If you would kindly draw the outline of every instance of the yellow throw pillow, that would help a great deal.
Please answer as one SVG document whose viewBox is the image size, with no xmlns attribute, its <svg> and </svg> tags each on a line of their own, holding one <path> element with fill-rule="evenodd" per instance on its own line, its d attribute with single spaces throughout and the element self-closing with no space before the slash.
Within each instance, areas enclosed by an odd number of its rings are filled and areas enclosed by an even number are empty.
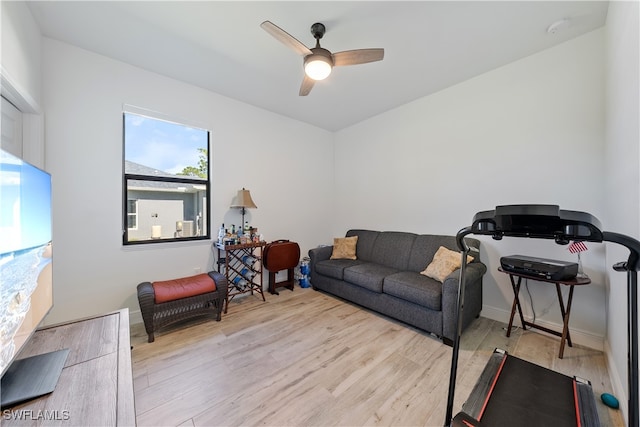
<svg viewBox="0 0 640 427">
<path fill-rule="evenodd" d="M 445 278 L 455 270 L 461 267 L 461 253 L 456 251 L 451 250 L 444 247 L 440 246 L 434 256 L 433 260 L 421 274 L 425 275 L 441 282 L 443 282 Z M 473 257 L 467 255 L 467 263 L 472 261 Z"/>
<path fill-rule="evenodd" d="M 350 259 L 354 260 L 357 259 L 356 254 L 356 247 L 358 236 L 354 236 L 352 237 L 338 238 L 334 238 L 333 251 L 330 259 Z"/>
</svg>

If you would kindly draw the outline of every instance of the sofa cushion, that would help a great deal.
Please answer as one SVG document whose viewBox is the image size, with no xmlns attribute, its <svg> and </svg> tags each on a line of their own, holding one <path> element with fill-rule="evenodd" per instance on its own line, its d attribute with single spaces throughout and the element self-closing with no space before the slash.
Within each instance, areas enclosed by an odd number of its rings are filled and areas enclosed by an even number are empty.
<svg viewBox="0 0 640 427">
<path fill-rule="evenodd" d="M 330 259 L 349 259 L 353 260 L 357 259 L 356 252 L 356 247 L 358 239 L 358 236 L 352 236 L 354 237 L 334 238 L 333 245 L 333 250 Z"/>
<path fill-rule="evenodd" d="M 315 266 L 315 271 L 319 274 L 340 280 L 344 279 L 343 271 L 346 268 L 363 263 L 363 262 L 359 260 L 337 259 L 335 260 L 328 260 L 318 261 Z"/>
<path fill-rule="evenodd" d="M 372 291 L 381 293 L 384 278 L 389 275 L 398 272 L 398 270 L 393 268 L 373 263 L 364 263 L 344 269 L 344 281 L 357 285 Z"/>
<path fill-rule="evenodd" d="M 400 232 L 381 232 L 375 242 L 372 254 L 372 262 L 400 270 L 406 270 L 408 261 L 410 256 L 414 241 L 417 235 L 412 233 Z"/>
<path fill-rule="evenodd" d="M 461 267 L 461 253 L 456 251 L 451 250 L 441 246 L 436 253 L 432 261 L 425 270 L 419 273 L 437 280 L 443 282 L 447 276 L 457 269 Z M 467 255 L 467 263 L 471 262 L 473 258 Z"/>
<path fill-rule="evenodd" d="M 455 238 L 454 236 L 418 235 L 415 240 L 409 258 L 407 269 L 408 270 L 418 273 L 425 269 L 433 259 L 436 252 L 441 245 L 453 249 L 457 248 Z"/>
<path fill-rule="evenodd" d="M 383 292 L 387 294 L 428 308 L 432 310 L 440 311 L 442 298 L 442 283 L 430 278 L 415 272 L 403 271 L 385 277 L 383 284 Z"/>
<path fill-rule="evenodd" d="M 347 231 L 346 237 L 358 236 L 358 240 L 356 248 L 356 252 L 358 259 L 366 261 L 372 261 L 372 253 L 374 246 L 375 242 L 379 236 L 380 232 L 376 231 L 358 229 L 354 229 Z"/>
<path fill-rule="evenodd" d="M 418 235 L 415 240 L 409 258 L 407 270 L 418 272 L 423 271 L 431 262 L 437 250 L 442 246 L 458 252 L 457 242 L 455 236 L 433 235 Z M 476 239 L 465 237 L 465 241 L 469 247 L 479 248 L 480 241 Z M 475 252 L 471 252 L 470 255 L 473 256 Z"/>
</svg>

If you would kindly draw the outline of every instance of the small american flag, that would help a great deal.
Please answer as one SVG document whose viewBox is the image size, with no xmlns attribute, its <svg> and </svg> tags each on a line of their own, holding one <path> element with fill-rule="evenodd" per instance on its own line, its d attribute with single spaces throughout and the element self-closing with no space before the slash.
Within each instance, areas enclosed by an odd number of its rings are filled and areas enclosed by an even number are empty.
<svg viewBox="0 0 640 427">
<path fill-rule="evenodd" d="M 582 252 L 588 250 L 588 249 L 585 243 L 581 241 L 574 241 L 569 245 L 568 249 L 570 253 L 577 253 Z"/>
</svg>

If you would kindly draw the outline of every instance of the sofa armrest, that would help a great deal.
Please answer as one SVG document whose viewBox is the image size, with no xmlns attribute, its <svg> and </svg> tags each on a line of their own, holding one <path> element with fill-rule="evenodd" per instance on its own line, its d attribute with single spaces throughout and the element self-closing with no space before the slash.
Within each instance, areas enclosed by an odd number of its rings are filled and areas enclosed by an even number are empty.
<svg viewBox="0 0 640 427">
<path fill-rule="evenodd" d="M 314 261 L 329 260 L 333 251 L 333 246 L 319 246 L 319 247 L 311 249 L 307 252 L 312 263 Z"/>
<path fill-rule="evenodd" d="M 482 279 L 488 268 L 482 262 L 473 262 L 466 265 L 465 280 L 465 293 L 464 297 L 465 301 L 462 323 L 463 330 L 473 319 L 478 316 L 482 308 Z M 443 282 L 442 297 L 443 325 L 443 336 L 453 341 L 456 334 L 455 326 L 457 318 L 457 299 L 461 269 L 457 269 L 448 276 Z"/>
<path fill-rule="evenodd" d="M 333 246 L 320 246 L 309 250 L 308 253 L 310 260 L 310 280 L 313 285 L 313 278 L 315 271 L 317 262 L 325 260 L 329 260 L 333 252 Z"/>
<path fill-rule="evenodd" d="M 473 262 L 466 265 L 465 281 L 467 285 L 474 282 L 482 277 L 486 273 L 487 269 L 486 265 L 480 262 Z M 461 272 L 460 267 L 448 275 L 443 282 L 443 286 L 449 285 L 453 285 L 457 295 L 457 288 Z"/>
</svg>

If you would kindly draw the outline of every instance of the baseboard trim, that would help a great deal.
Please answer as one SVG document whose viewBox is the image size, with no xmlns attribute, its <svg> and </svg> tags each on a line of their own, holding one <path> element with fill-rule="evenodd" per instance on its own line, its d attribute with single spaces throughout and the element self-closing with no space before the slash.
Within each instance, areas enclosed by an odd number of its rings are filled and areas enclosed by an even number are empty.
<svg viewBox="0 0 640 427">
<path fill-rule="evenodd" d="M 131 310 L 130 308 L 129 313 L 129 321 L 130 325 L 141 323 L 143 323 L 142 315 L 140 310 Z"/>
<path fill-rule="evenodd" d="M 606 340 L 604 345 L 605 349 L 604 353 L 607 367 L 612 388 L 612 395 L 618 396 L 618 400 L 620 405 L 620 410 L 622 411 L 625 422 L 628 421 L 628 396 L 625 391 L 626 386 L 624 384 L 629 380 L 625 378 L 623 383 L 617 368 L 613 363 L 612 357 L 609 356 L 613 353 L 608 340 Z"/>
<path fill-rule="evenodd" d="M 573 343 L 604 352 L 604 336 L 600 336 L 580 329 L 570 328 L 571 336 Z M 493 320 L 499 321 L 507 324 L 510 316 L 510 311 L 488 306 L 483 306 L 481 316 Z M 563 326 L 555 323 L 537 319 L 536 323 L 549 329 L 561 331 Z M 545 335 L 551 335 L 543 331 L 531 327 L 529 330 Z M 514 325 L 521 326 L 518 318 L 514 321 Z M 533 319 L 525 316 L 525 320 L 532 321 Z"/>
</svg>

